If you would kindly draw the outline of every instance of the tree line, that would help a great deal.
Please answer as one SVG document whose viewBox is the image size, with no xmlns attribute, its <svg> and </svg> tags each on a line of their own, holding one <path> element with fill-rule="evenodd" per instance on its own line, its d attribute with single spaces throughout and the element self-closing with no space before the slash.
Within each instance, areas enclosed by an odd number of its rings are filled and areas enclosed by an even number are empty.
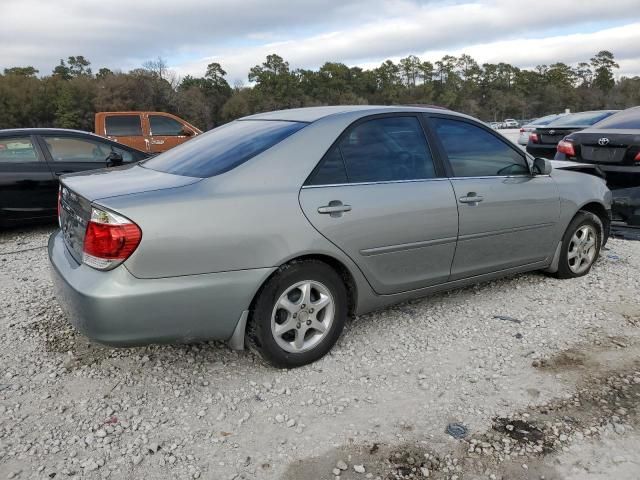
<svg viewBox="0 0 640 480">
<path fill-rule="evenodd" d="M 411 55 L 396 62 L 387 59 L 378 68 L 366 69 L 329 61 L 316 70 L 292 69 L 287 61 L 276 54 L 268 55 L 263 63 L 250 69 L 248 76 L 250 87 L 241 83 L 231 86 L 225 78 L 226 72 L 219 63 L 210 63 L 202 77 L 188 75 L 180 80 L 160 57 L 128 72 L 114 71 L 104 67 L 94 72 L 85 56 L 71 56 L 59 63 L 49 75 L 42 75 L 33 66 L 5 68 L 0 77 L 0 128 L 53 127 L 93 130 L 94 113 L 98 111 L 145 110 L 172 112 L 205 130 L 248 114 L 284 108 L 344 104 L 416 104 L 439 105 L 489 121 L 507 118 L 532 118 L 569 109 L 573 111 L 607 108 L 624 108 L 640 104 L 640 77 L 614 79 L 618 66 L 612 52 L 600 51 L 589 60 L 573 65 L 558 62 L 551 65 L 539 65 L 534 70 L 522 69 L 506 63 L 485 63 L 481 65 L 469 55 L 446 55 L 434 63 Z"/>
</svg>

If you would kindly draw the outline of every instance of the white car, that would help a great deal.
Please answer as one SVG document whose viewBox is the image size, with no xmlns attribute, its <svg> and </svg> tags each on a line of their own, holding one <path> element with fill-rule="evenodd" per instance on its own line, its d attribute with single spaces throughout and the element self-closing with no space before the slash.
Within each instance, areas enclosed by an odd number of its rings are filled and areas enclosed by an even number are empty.
<svg viewBox="0 0 640 480">
<path fill-rule="evenodd" d="M 519 126 L 519 124 L 517 120 L 513 119 L 506 119 L 502 122 L 503 124 L 503 128 L 518 128 Z"/>
<path fill-rule="evenodd" d="M 560 114 L 554 114 L 545 116 L 532 121 L 524 125 L 520 129 L 520 134 L 518 138 L 517 143 L 521 145 L 527 145 L 530 133 L 538 127 L 544 126 L 557 119 L 567 114 L 565 112 Z"/>
</svg>

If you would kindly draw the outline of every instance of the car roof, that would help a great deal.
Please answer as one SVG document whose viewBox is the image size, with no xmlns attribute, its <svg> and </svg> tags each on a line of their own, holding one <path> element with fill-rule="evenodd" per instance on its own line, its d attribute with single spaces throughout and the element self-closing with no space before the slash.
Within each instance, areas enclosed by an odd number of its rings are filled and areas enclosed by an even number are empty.
<svg viewBox="0 0 640 480">
<path fill-rule="evenodd" d="M 326 117 L 359 112 L 367 114 L 414 112 L 445 113 L 460 116 L 466 116 L 440 107 L 394 106 L 354 105 L 342 105 L 340 106 L 328 106 L 299 108 L 261 113 L 244 117 L 238 120 L 274 120 L 304 122 L 311 123 Z"/>
<path fill-rule="evenodd" d="M 0 135 L 6 135 L 23 134 L 32 135 L 56 133 L 59 134 L 72 134 L 79 135 L 96 137 L 101 139 L 106 140 L 105 138 L 90 132 L 80 130 L 57 128 L 17 128 L 13 129 L 4 129 L 0 130 Z"/>
</svg>

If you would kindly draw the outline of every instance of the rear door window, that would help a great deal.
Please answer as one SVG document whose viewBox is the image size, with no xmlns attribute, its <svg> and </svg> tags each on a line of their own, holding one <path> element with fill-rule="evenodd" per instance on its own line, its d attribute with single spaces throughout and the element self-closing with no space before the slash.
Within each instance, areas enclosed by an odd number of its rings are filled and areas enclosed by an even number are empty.
<svg viewBox="0 0 640 480">
<path fill-rule="evenodd" d="M 347 130 L 339 142 L 325 156 L 320 165 L 307 183 L 313 185 L 324 185 L 340 183 L 361 183 L 427 179 L 436 177 L 434 162 L 419 120 L 414 116 L 400 116 L 376 118 L 359 123 Z"/>
<path fill-rule="evenodd" d="M 179 136 L 184 135 L 184 126 L 179 122 L 169 117 L 158 115 L 149 115 L 151 135 L 158 136 Z"/>
<path fill-rule="evenodd" d="M 443 118 L 433 118 L 432 120 L 437 134 L 444 148 L 453 171 L 454 177 L 473 177 L 523 175 L 529 174 L 529 169 L 525 157 L 512 148 L 493 134 L 477 126 L 467 122 Z"/>
<path fill-rule="evenodd" d="M 30 136 L 26 136 L 24 137 L 20 137 L 0 138 L 0 163 L 28 163 L 40 161 L 40 158 L 32 140 Z"/>
<path fill-rule="evenodd" d="M 235 121 L 212 130 L 146 161 L 140 164 L 146 168 L 178 175 L 205 178 L 225 173 L 275 145 L 304 127 L 307 123 L 286 121 L 246 120 Z"/>
<path fill-rule="evenodd" d="M 111 136 L 142 136 L 142 130 L 141 119 L 139 115 L 107 115 L 105 118 L 105 123 L 106 135 Z"/>
</svg>

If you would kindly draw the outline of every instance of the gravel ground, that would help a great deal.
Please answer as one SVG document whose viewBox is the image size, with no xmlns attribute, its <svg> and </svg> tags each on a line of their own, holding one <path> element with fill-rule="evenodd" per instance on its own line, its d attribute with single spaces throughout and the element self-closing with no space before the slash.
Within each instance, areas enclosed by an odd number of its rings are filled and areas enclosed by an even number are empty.
<svg viewBox="0 0 640 480">
<path fill-rule="evenodd" d="M 50 228 L 0 232 L 0 478 L 304 479 L 409 478 L 487 479 L 504 478 L 636 479 L 640 470 L 640 437 L 637 430 L 640 389 L 640 275 L 640 242 L 613 239 L 589 276 L 566 282 L 531 273 L 404 304 L 350 321 L 332 353 L 313 365 L 290 371 L 275 370 L 262 364 L 250 352 L 231 352 L 223 343 L 114 349 L 92 344 L 71 329 L 52 295 L 45 244 Z M 469 430 L 466 438 L 456 440 L 444 431 L 450 422 L 459 422 Z"/>
</svg>

